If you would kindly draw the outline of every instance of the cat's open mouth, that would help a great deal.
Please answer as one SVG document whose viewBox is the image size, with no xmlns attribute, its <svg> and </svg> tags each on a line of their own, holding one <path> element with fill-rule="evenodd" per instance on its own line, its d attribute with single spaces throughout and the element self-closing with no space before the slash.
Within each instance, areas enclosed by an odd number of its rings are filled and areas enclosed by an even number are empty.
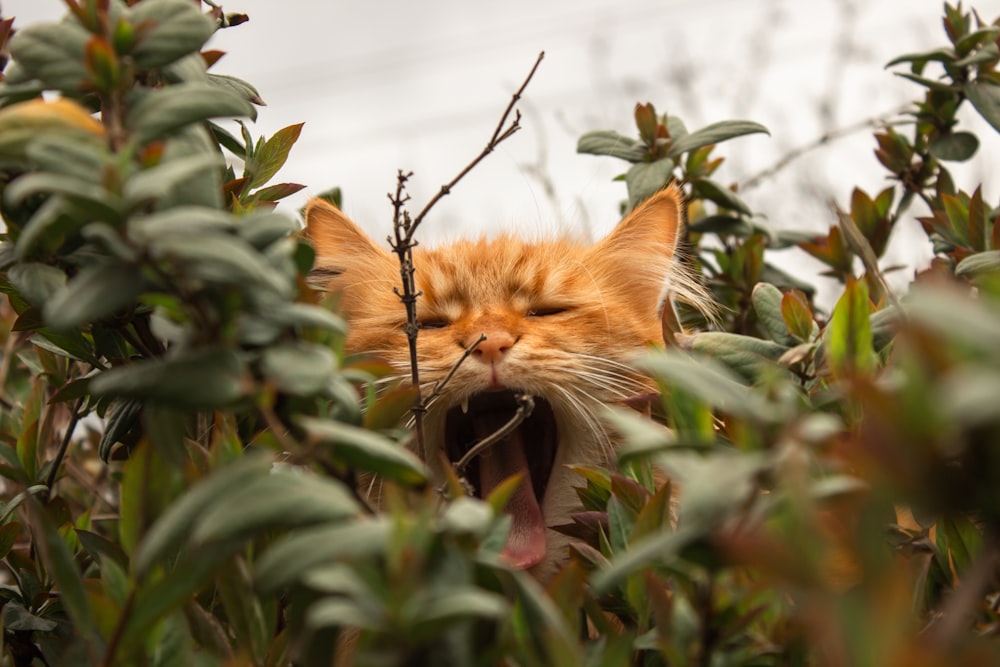
<svg viewBox="0 0 1000 667">
<path fill-rule="evenodd" d="M 478 497 L 486 497 L 502 480 L 521 472 L 525 477 L 509 502 L 507 510 L 512 519 L 512 527 L 504 555 L 510 563 L 518 567 L 530 567 L 543 559 L 545 554 L 545 523 L 541 507 L 552 471 L 557 449 L 557 431 L 555 418 L 550 403 L 536 396 L 532 413 L 507 435 L 484 451 L 471 462 L 466 470 L 466 478 L 473 486 Z M 454 407 L 447 412 L 445 430 L 446 452 L 451 462 L 458 462 L 469 449 L 505 426 L 517 412 L 518 404 L 514 391 L 482 392 L 469 398 L 467 404 Z"/>
</svg>

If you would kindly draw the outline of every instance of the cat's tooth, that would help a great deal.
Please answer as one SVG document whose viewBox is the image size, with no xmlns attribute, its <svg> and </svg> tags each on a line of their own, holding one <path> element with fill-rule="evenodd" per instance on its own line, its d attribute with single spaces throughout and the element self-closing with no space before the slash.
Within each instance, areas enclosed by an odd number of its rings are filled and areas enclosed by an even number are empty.
<svg viewBox="0 0 1000 667">
<path fill-rule="evenodd" d="M 463 414 L 467 414 L 469 409 L 469 401 L 467 396 L 462 402 L 460 405 L 462 410 Z"/>
</svg>

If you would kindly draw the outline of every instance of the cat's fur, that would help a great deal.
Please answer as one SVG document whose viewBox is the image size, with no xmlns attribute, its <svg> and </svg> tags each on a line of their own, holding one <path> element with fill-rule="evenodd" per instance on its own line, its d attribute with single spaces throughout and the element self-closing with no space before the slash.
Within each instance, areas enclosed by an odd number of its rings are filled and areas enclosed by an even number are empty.
<svg viewBox="0 0 1000 667">
<path fill-rule="evenodd" d="M 470 474 L 471 481 L 487 493 L 500 479 L 525 466 L 535 452 L 546 449 L 541 443 L 553 420 L 557 445 L 547 484 L 522 482 L 508 509 L 514 519 L 506 553 L 511 562 L 545 579 L 565 556 L 566 538 L 552 530 L 580 507 L 573 487 L 582 482 L 565 464 L 608 464 L 613 456 L 615 436 L 602 421 L 602 407 L 654 390 L 651 382 L 632 369 L 631 362 L 649 344 L 663 342 L 661 324 L 666 292 L 701 305 L 706 300 L 675 255 L 684 225 L 683 197 L 679 189 L 671 185 L 636 208 L 606 238 L 590 246 L 570 239 L 528 242 L 507 234 L 491 240 L 467 240 L 432 249 L 418 248 L 413 252 L 421 329 L 418 340 L 421 379 L 429 388 L 444 377 L 471 343 L 484 333 L 487 338 L 460 367 L 424 417 L 429 466 L 440 466 L 438 453 L 459 430 L 465 440 L 475 440 L 499 426 L 513 413 L 513 399 L 497 390 L 516 390 L 541 398 L 535 411 L 538 422 L 490 450 Z M 318 199 L 306 208 L 307 232 L 317 249 L 317 276 L 330 289 L 340 293 L 340 305 L 350 324 L 348 351 L 375 354 L 387 360 L 406 378 L 409 366 L 404 309 L 393 289 L 401 283 L 397 258 L 375 243 L 339 210 Z M 458 417 L 462 404 L 471 399 L 469 417 Z M 544 477 L 548 465 L 536 462 L 535 477 Z M 457 460 L 454 443 L 448 457 Z"/>
</svg>

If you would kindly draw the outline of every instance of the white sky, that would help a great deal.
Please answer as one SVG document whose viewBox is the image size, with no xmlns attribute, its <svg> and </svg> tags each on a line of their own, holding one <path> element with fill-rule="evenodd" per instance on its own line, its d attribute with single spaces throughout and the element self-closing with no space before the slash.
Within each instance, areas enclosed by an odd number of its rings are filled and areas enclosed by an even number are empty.
<svg viewBox="0 0 1000 667">
<path fill-rule="evenodd" d="M 510 0 L 501 3 L 461 0 L 355 2 L 232 0 L 224 9 L 249 13 L 251 22 L 218 34 L 209 46 L 230 52 L 212 71 L 240 76 L 254 84 L 268 103 L 251 132 L 268 135 L 285 125 L 305 121 L 304 133 L 278 178 L 308 185 L 286 208 L 293 211 L 310 195 L 336 185 L 344 190 L 346 211 L 379 239 L 388 234 L 391 214 L 386 198 L 399 168 L 415 172 L 409 188 L 416 210 L 482 148 L 512 94 L 541 50 L 547 54 L 521 105 L 524 129 L 506 143 L 438 206 L 422 231 L 426 241 L 503 227 L 534 231 L 560 225 L 603 234 L 614 224 L 625 187 L 610 180 L 626 166 L 618 160 L 575 154 L 576 137 L 591 129 L 614 129 L 633 135 L 632 108 L 640 100 L 680 116 L 691 129 L 728 118 L 752 119 L 770 128 L 771 135 L 740 138 L 716 150 L 728 159 L 716 176 L 725 183 L 742 181 L 821 133 L 889 112 L 921 94 L 919 89 L 883 68 L 893 56 L 943 45 L 940 0 Z M 780 175 L 743 196 L 771 227 L 824 231 L 833 220 L 825 203 L 831 197 L 845 206 L 854 184 L 874 193 L 885 187 L 884 172 L 874 158 L 870 130 L 797 161 Z M 996 201 L 1000 185 L 990 166 L 998 148 L 997 134 L 971 116 L 984 142 L 976 159 L 958 180 L 970 190 L 985 177 L 987 201 Z M 20 25 L 63 15 L 62 0 L 0 0 L 5 16 L 16 16 Z M 925 261 L 929 253 L 920 232 L 899 234 L 886 263 Z M 974 4 L 987 21 L 1000 14 L 1000 0 L 981 0 Z M 794 252 L 781 254 L 783 264 L 801 265 Z"/>
</svg>

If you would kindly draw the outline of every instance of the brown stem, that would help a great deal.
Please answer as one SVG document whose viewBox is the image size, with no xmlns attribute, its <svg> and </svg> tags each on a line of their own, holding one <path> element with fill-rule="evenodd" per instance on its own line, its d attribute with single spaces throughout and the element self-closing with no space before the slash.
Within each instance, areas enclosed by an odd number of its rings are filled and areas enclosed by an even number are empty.
<svg viewBox="0 0 1000 667">
<path fill-rule="evenodd" d="M 45 483 L 48 495 L 52 496 L 52 489 L 55 483 L 64 458 L 71 442 L 72 436 L 80 417 L 80 412 L 84 402 L 84 397 L 80 397 L 74 404 L 69 424 L 67 426 L 55 458 L 52 463 L 50 470 Z"/>
<path fill-rule="evenodd" d="M 517 394 L 518 407 L 512 418 L 496 431 L 471 447 L 453 467 L 459 476 L 464 475 L 465 469 L 474 458 L 490 447 L 499 442 L 513 431 L 526 419 L 530 416 L 534 408 L 534 398 L 526 394 Z"/>
</svg>

